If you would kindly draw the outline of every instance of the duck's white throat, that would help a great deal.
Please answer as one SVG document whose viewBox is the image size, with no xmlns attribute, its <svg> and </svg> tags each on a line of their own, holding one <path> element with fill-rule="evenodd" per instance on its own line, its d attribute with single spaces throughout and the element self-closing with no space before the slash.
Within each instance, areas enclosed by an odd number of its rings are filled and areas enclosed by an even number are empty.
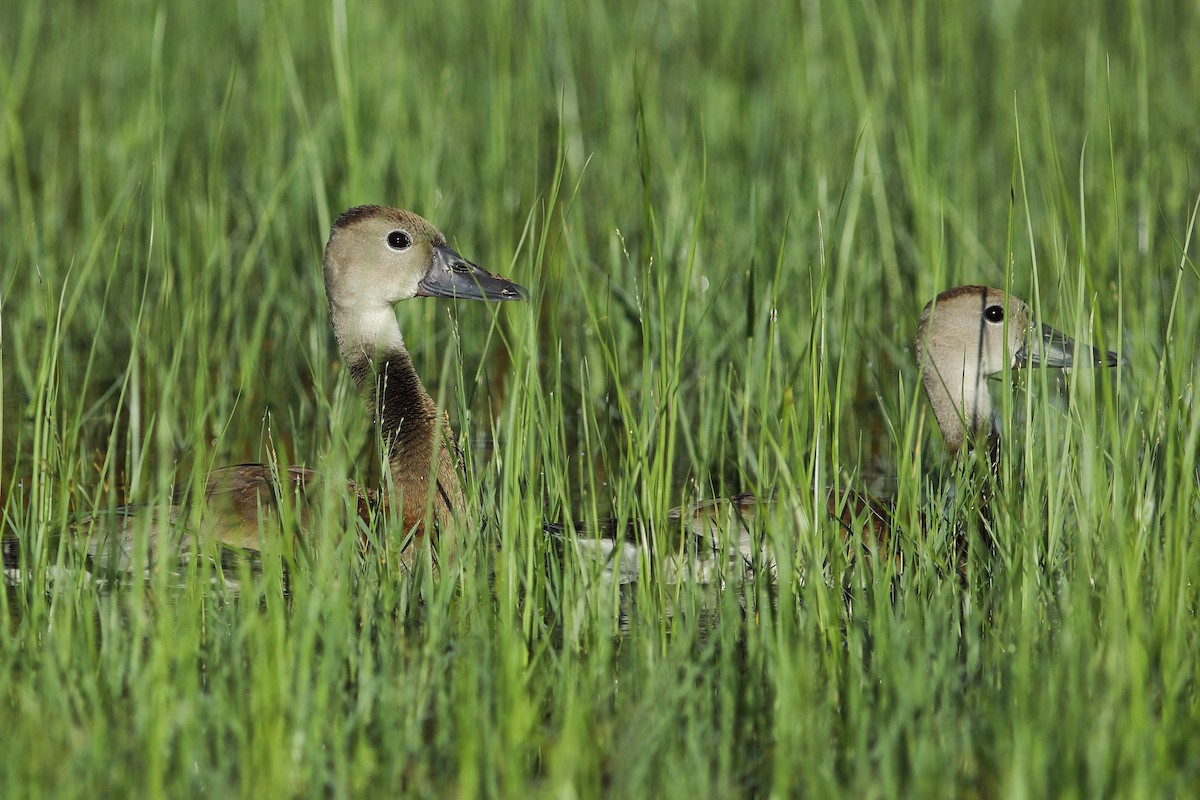
<svg viewBox="0 0 1200 800">
<path fill-rule="evenodd" d="M 376 306 L 368 308 L 350 309 L 334 303 L 331 307 L 332 322 L 342 357 L 348 362 L 364 356 L 372 361 L 383 355 L 404 350 L 404 340 L 393 309 L 389 306 Z"/>
</svg>

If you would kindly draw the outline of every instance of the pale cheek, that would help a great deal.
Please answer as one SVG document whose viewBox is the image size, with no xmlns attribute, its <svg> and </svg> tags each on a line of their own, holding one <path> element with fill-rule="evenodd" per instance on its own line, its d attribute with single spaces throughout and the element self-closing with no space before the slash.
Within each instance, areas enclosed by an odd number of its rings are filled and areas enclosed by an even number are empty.
<svg viewBox="0 0 1200 800">
<path fill-rule="evenodd" d="M 406 278 L 395 281 L 395 298 L 394 302 L 415 297 L 419 287 L 419 279 L 415 277 L 406 277 Z"/>
<path fill-rule="evenodd" d="M 998 343 L 985 339 L 982 349 L 978 356 L 978 376 L 981 381 L 1000 371 L 1004 368 L 1004 352 L 998 352 L 996 347 Z"/>
<path fill-rule="evenodd" d="M 368 280 L 364 280 L 355 287 L 356 300 L 363 306 L 382 305 L 391 306 L 400 301 L 414 297 L 418 289 L 419 279 L 393 270 L 382 269 L 373 272 Z"/>
</svg>

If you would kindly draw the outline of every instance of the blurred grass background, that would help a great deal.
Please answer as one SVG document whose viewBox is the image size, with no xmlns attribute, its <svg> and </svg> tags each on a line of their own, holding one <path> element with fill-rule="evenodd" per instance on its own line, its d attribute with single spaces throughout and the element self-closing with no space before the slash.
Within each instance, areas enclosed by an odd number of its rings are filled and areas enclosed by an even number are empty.
<svg viewBox="0 0 1200 800">
<path fill-rule="evenodd" d="M 7 796 L 199 795 L 724 796 L 741 793 L 877 796 L 1182 796 L 1199 788 L 1197 662 L 1198 476 L 1196 222 L 1200 9 L 1190 2 L 772 2 L 328 4 L 100 2 L 59 5 L 7 0 L 0 36 L 1 499 L 8 528 L 60 558 L 54 539 L 71 517 L 127 501 L 151 502 L 212 466 L 268 458 L 370 477 L 370 432 L 329 333 L 318 260 L 331 219 L 345 207 L 371 201 L 407 207 L 437 223 L 463 255 L 534 289 L 526 307 L 405 303 L 397 312 L 419 371 L 468 444 L 467 482 L 484 524 L 452 576 L 400 575 L 329 544 L 294 569 L 290 595 L 271 569 L 237 600 L 210 591 L 200 575 L 182 592 L 154 582 L 105 593 L 80 581 L 48 593 L 40 579 L 3 594 L 0 780 Z M 647 583 L 626 610 L 544 540 L 542 519 L 660 515 L 677 503 L 740 490 L 780 490 L 788 507 L 812 508 L 812 485 L 886 486 L 905 516 L 937 512 L 945 456 L 918 392 L 911 343 L 919 310 L 940 290 L 965 282 L 1009 287 L 1056 327 L 1125 355 L 1120 371 L 1073 379 L 1065 395 L 1044 372 L 996 383 L 1010 440 L 995 562 L 963 586 L 937 572 L 938 532 L 907 531 L 905 573 L 873 579 L 846 604 L 839 589 L 785 571 L 779 583 L 717 593 Z M 789 552 L 833 558 L 832 524 L 798 543 L 784 516 L 767 532 Z"/>
</svg>

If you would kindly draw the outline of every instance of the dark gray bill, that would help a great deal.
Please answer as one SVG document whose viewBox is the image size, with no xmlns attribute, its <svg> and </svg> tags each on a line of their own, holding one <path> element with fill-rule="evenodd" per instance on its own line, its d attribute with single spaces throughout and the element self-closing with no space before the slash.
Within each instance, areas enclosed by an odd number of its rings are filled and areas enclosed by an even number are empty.
<svg viewBox="0 0 1200 800">
<path fill-rule="evenodd" d="M 497 275 L 490 273 L 462 257 L 450 247 L 444 245 L 434 247 L 433 264 L 428 274 L 420 281 L 417 296 L 504 301 L 524 299 L 528 297 L 528 291 L 521 286 Z"/>
<path fill-rule="evenodd" d="M 1102 351 L 1087 345 L 1078 344 L 1069 337 L 1048 325 L 1042 324 L 1040 338 L 1023 348 L 1018 355 L 1018 366 L 1044 365 L 1049 367 L 1066 368 L 1076 366 L 1117 366 L 1120 360 L 1116 353 Z"/>
</svg>

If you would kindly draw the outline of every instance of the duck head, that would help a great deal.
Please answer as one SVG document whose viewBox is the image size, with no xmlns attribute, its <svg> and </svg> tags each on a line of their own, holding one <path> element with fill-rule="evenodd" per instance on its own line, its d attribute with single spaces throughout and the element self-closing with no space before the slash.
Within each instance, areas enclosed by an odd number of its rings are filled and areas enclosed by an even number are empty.
<svg viewBox="0 0 1200 800">
<path fill-rule="evenodd" d="M 342 213 L 333 224 L 324 254 L 324 277 L 333 325 L 343 356 L 354 350 L 381 351 L 404 346 L 391 306 L 403 300 L 421 296 L 494 301 L 519 300 L 529 296 L 525 288 L 483 269 L 459 255 L 447 243 L 445 236 L 430 223 L 413 212 L 373 205 L 355 207 Z"/>
<path fill-rule="evenodd" d="M 943 292 L 926 306 L 919 320 L 916 348 L 923 384 L 950 452 L 956 453 L 968 438 L 986 435 L 993 431 L 991 397 L 985 380 L 1007 369 L 1039 364 L 1054 367 L 1117 365 L 1118 355 L 1079 344 L 1050 326 L 1035 324 L 1027 304 L 998 289 L 979 286 L 962 286 Z"/>
</svg>

